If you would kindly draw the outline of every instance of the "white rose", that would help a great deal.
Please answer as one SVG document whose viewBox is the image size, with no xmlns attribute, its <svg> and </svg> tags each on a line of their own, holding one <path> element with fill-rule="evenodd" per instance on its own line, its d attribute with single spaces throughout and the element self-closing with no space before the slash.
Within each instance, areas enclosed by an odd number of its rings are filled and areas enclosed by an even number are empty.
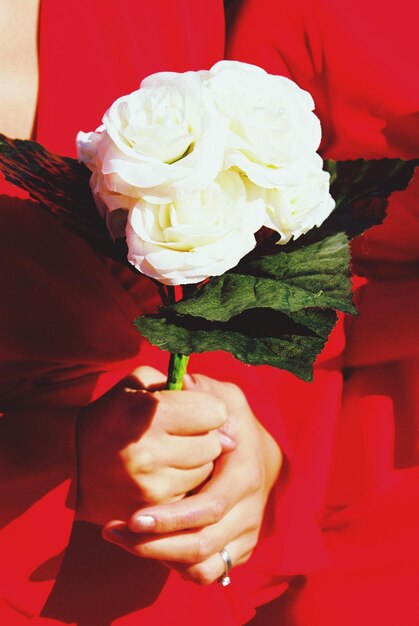
<svg viewBox="0 0 419 626">
<path fill-rule="evenodd" d="M 301 89 L 292 81 L 284 77 L 269 74 L 259 67 L 235 61 L 221 61 L 211 68 L 207 81 L 208 88 L 214 95 L 218 109 L 229 121 L 229 131 L 226 149 L 225 168 L 236 166 L 246 174 L 252 182 L 266 188 L 272 188 L 279 185 L 282 177 L 282 169 L 291 163 L 315 152 L 319 146 L 321 135 L 319 119 L 313 114 L 314 102 L 309 93 Z"/>
<path fill-rule="evenodd" d="M 284 180 L 279 187 L 264 190 L 248 182 L 249 199 L 263 197 L 266 207 L 266 216 L 264 225 L 280 234 L 281 238 L 279 243 L 285 244 L 292 238 L 297 238 L 315 226 L 320 226 L 329 215 L 335 207 L 335 203 L 329 192 L 330 175 L 321 169 L 323 164 L 321 157 L 315 153 L 310 160 L 295 163 L 284 176 Z"/>
<path fill-rule="evenodd" d="M 96 193 L 102 197 L 109 210 L 116 208 L 129 208 L 141 197 L 153 202 L 168 202 L 208 185 L 217 175 L 222 168 L 227 121 L 216 111 L 212 96 L 203 84 L 203 74 L 196 72 L 187 72 L 183 74 L 173 73 L 154 74 L 143 81 L 140 89 L 115 101 L 103 117 L 103 125 L 94 133 L 79 133 L 77 140 L 79 158 L 97 175 L 92 184 Z M 114 194 L 122 195 L 119 200 Z"/>
<path fill-rule="evenodd" d="M 242 257 L 253 249 L 256 243 L 254 234 L 262 225 L 265 215 L 265 208 L 261 197 L 249 201 L 246 189 L 241 176 L 232 170 L 220 174 L 215 181 L 209 184 L 206 189 L 192 193 L 183 199 L 168 203 L 156 204 L 143 200 L 138 201 L 130 213 L 127 226 L 128 260 L 141 272 L 166 284 L 174 285 L 200 282 L 210 276 L 220 275 L 237 264 Z"/>
<path fill-rule="evenodd" d="M 98 146 L 104 137 L 103 131 L 104 127 L 102 126 L 95 132 L 86 133 L 82 132 L 78 132 L 77 141 L 79 159 L 87 165 L 92 172 L 90 180 L 90 185 L 92 192 L 99 214 L 106 219 L 107 228 L 114 239 L 125 236 L 125 229 L 127 218 L 127 211 L 136 203 L 136 198 L 128 196 L 112 191 L 108 186 L 106 177 L 101 170 L 101 165 L 98 155 Z"/>
</svg>

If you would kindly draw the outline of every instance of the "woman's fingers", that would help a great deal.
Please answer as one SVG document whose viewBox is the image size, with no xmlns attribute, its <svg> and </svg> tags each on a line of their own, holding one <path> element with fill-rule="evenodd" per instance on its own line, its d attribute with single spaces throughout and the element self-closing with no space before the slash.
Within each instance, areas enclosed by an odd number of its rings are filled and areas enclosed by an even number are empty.
<svg viewBox="0 0 419 626">
<path fill-rule="evenodd" d="M 167 562 L 166 565 L 176 570 L 185 579 L 201 585 L 208 585 L 222 578 L 226 573 L 226 566 L 224 561 L 220 554 L 221 550 L 204 561 L 191 565 L 179 564 Z M 246 534 L 222 547 L 227 550 L 231 559 L 232 567 L 246 562 L 250 557 L 255 544 L 253 536 Z M 234 571 L 228 575 L 234 578 Z"/>
<path fill-rule="evenodd" d="M 158 405 L 156 417 L 159 423 L 164 427 L 165 431 L 172 435 L 183 436 L 202 434 L 222 427 L 226 423 L 228 416 L 226 407 L 223 401 L 210 395 L 211 394 L 200 392 L 190 392 L 184 391 L 180 392 L 163 390 L 153 393 L 153 396 Z"/>
<path fill-rule="evenodd" d="M 226 496 L 213 496 L 209 494 L 199 493 L 183 499 L 176 502 L 160 505 L 156 507 L 147 507 L 131 516 L 128 524 L 131 531 L 137 533 L 147 532 L 152 533 L 168 533 L 202 527 L 220 521 L 227 511 L 232 506 Z"/>
<path fill-rule="evenodd" d="M 164 468 L 158 474 L 155 472 L 141 473 L 139 477 L 134 476 L 134 480 L 138 485 L 138 490 L 142 501 L 146 502 L 152 505 L 156 505 L 161 502 L 172 502 L 176 501 L 181 497 L 206 481 L 213 471 L 213 463 L 211 462 L 201 466 L 187 470 L 182 470 L 174 468 Z"/>
<path fill-rule="evenodd" d="M 185 564 L 189 566 L 196 565 L 205 561 L 218 553 L 228 544 L 244 536 L 248 538 L 239 545 L 246 543 L 248 552 L 256 543 L 259 518 L 257 514 L 253 514 L 254 520 L 244 516 L 247 506 L 244 502 L 241 506 L 234 507 L 219 523 L 198 529 L 168 534 L 138 534 L 130 532 L 126 525 L 121 526 L 119 522 L 114 522 L 104 527 L 104 537 L 140 557 Z M 242 556 L 242 552 L 236 552 L 235 557 L 237 562 Z M 113 536 L 115 527 L 121 535 Z M 252 546 L 250 548 L 250 538 L 253 534 Z"/>
<path fill-rule="evenodd" d="M 154 422 L 157 438 L 144 448 L 164 470 L 158 482 L 148 466 L 140 471 L 142 485 L 170 485 L 172 497 L 164 493 L 147 493 L 144 500 L 153 506 L 143 506 L 133 514 L 127 523 L 115 519 L 104 527 L 103 537 L 139 557 L 158 560 L 179 571 L 184 578 L 203 584 L 212 582 L 224 573 L 225 569 L 220 553 L 223 548 L 229 549 L 233 564 L 245 562 L 256 544 L 266 500 L 280 467 L 281 458 L 280 451 L 257 422 L 242 393 L 237 387 L 202 377 L 197 377 L 185 384 L 186 388 L 183 392 L 158 391 L 151 394 L 157 404 Z M 209 469 L 204 479 L 188 489 L 183 479 L 206 466 L 191 468 L 207 459 L 206 455 L 219 455 L 223 447 L 220 443 L 218 430 L 213 429 L 214 424 L 219 428 L 225 428 L 230 424 L 235 432 L 235 447 L 227 454 L 220 454 L 215 464 L 208 464 L 213 471 L 210 479 L 203 483 L 210 473 Z M 182 499 L 182 493 L 174 489 L 170 476 L 176 476 L 176 484 L 187 492 L 199 490 Z M 173 443 L 170 447 L 166 445 L 169 439 Z"/>
<path fill-rule="evenodd" d="M 225 449 L 218 429 L 224 425 L 227 419 L 227 410 L 223 400 L 205 392 L 152 390 L 164 380 L 160 372 L 152 368 L 142 367 L 134 371 L 130 376 L 99 399 L 81 411 L 78 422 L 79 481 L 78 518 L 102 524 L 112 519 L 127 519 L 132 511 L 143 507 L 172 502 L 195 490 L 205 482 L 212 472 L 214 462 Z"/>
<path fill-rule="evenodd" d="M 252 476 L 248 475 L 246 460 L 240 463 L 235 457 L 238 453 L 234 451 L 219 458 L 216 469 L 211 479 L 198 493 L 178 501 L 153 507 L 147 507 L 136 512 L 130 517 L 128 524 L 131 531 L 139 533 L 144 532 L 167 533 L 207 526 L 218 522 L 236 505 L 246 496 L 256 492 L 260 487 L 260 479 L 254 465 L 250 468 Z"/>
<path fill-rule="evenodd" d="M 226 424 L 228 416 L 226 406 L 223 400 L 216 397 L 206 390 L 183 391 L 182 393 L 161 389 L 166 379 L 162 373 L 148 366 L 143 366 L 136 369 L 114 389 L 117 394 L 122 391 L 129 403 L 131 416 L 135 419 L 143 413 L 145 404 L 152 404 L 154 409 L 153 421 L 170 435 L 185 436 L 201 434 L 224 427 L 224 431 L 228 434 Z"/>
<path fill-rule="evenodd" d="M 187 437 L 182 437 L 172 436 L 170 440 L 170 445 L 165 452 L 165 458 L 167 463 L 173 468 L 187 470 L 196 468 L 214 461 L 222 453 L 222 448 L 220 438 L 217 431 L 213 431 L 203 435 L 198 435 Z"/>
<path fill-rule="evenodd" d="M 122 522 L 114 522 L 106 526 L 103 531 L 104 538 L 111 542 L 116 544 L 135 555 L 144 558 L 157 559 L 179 572 L 182 577 L 198 584 L 209 584 L 215 581 L 225 574 L 226 570 L 225 563 L 220 554 L 223 549 L 227 549 L 233 566 L 243 563 L 248 559 L 257 541 L 259 522 L 256 518 L 251 522 L 243 520 L 244 510 L 234 510 L 220 523 L 203 529 L 168 535 L 137 535 L 130 532 L 126 524 Z"/>
</svg>

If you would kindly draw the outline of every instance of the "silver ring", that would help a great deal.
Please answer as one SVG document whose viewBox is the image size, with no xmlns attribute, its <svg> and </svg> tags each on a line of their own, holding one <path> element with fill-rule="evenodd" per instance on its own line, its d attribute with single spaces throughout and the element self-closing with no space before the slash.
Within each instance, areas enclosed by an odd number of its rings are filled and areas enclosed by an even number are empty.
<svg viewBox="0 0 419 626">
<path fill-rule="evenodd" d="M 227 586 L 231 583 L 231 579 L 229 573 L 232 567 L 232 563 L 230 555 L 227 549 L 223 548 L 219 553 L 223 561 L 225 566 L 225 570 L 223 575 L 217 580 L 223 587 Z"/>
</svg>

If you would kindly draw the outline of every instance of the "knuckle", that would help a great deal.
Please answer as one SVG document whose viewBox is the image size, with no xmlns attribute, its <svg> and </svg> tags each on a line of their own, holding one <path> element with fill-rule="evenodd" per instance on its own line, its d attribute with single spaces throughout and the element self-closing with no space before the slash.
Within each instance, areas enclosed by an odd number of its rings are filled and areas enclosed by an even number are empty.
<svg viewBox="0 0 419 626">
<path fill-rule="evenodd" d="M 236 565 L 241 565 L 247 562 L 250 558 L 252 554 L 253 550 L 253 548 L 243 554 L 236 562 Z"/>
<path fill-rule="evenodd" d="M 243 552 L 236 564 L 242 563 L 249 559 L 252 553 L 258 542 L 259 532 L 260 528 L 258 525 L 257 528 L 253 530 L 248 531 L 244 537 L 244 541 Z"/>
<path fill-rule="evenodd" d="M 259 538 L 260 527 L 260 523 L 257 523 L 253 530 L 251 534 L 250 543 L 250 552 L 254 551 L 253 550 L 256 546 L 258 542 Z"/>
<path fill-rule="evenodd" d="M 150 505 L 154 505 L 158 504 L 165 503 L 169 498 L 168 488 L 163 484 L 159 481 L 154 479 L 143 479 L 137 481 L 137 485 L 139 489 L 141 496 L 142 501 Z"/>
<path fill-rule="evenodd" d="M 251 552 L 257 544 L 262 520 L 259 516 L 255 516 L 249 523 L 246 534 L 247 536 L 247 547 Z"/>
<path fill-rule="evenodd" d="M 194 561 L 198 563 L 202 562 L 208 558 L 213 554 L 214 550 L 214 546 L 212 541 L 204 531 L 202 531 L 197 537 L 195 549 L 194 554 Z"/>
<path fill-rule="evenodd" d="M 210 524 L 218 522 L 223 518 L 227 510 L 227 500 L 223 495 L 218 495 L 213 497 L 209 503 L 208 512 L 209 522 Z"/>
<path fill-rule="evenodd" d="M 152 474 L 156 469 L 156 460 L 152 452 L 146 449 L 141 450 L 136 452 L 133 461 L 135 465 L 135 470 L 137 474 Z"/>
<path fill-rule="evenodd" d="M 205 586 L 213 583 L 216 578 L 216 576 L 209 565 L 209 564 L 205 563 L 201 563 L 193 568 L 194 569 L 190 572 L 190 576 L 194 582 L 200 585 Z"/>
<path fill-rule="evenodd" d="M 239 386 L 235 384 L 230 382 L 225 383 L 225 390 L 231 402 L 238 404 L 245 402 L 247 402 L 246 398 L 242 390 Z"/>
<path fill-rule="evenodd" d="M 247 490 L 252 493 L 254 493 L 261 489 L 263 485 L 264 481 L 264 472 L 262 467 L 260 463 L 253 465 L 252 470 L 246 473 L 246 478 Z"/>
<path fill-rule="evenodd" d="M 251 534 L 251 538 L 252 548 L 256 545 L 257 542 L 262 520 L 260 515 L 254 515 L 253 518 L 249 519 L 248 528 L 248 529 Z"/>
<path fill-rule="evenodd" d="M 152 558 L 153 554 L 152 550 L 146 543 L 142 544 L 138 542 L 139 543 L 133 544 L 131 545 L 129 551 L 135 555 L 136 556 L 142 558 Z"/>
</svg>

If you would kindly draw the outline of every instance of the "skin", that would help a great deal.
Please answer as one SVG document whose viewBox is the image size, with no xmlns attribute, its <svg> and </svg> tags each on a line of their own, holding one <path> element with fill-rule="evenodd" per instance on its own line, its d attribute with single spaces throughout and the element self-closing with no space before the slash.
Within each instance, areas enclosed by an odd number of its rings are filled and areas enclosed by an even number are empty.
<svg viewBox="0 0 419 626">
<path fill-rule="evenodd" d="M 253 415 L 243 393 L 238 387 L 202 376 L 185 377 L 183 392 L 162 391 L 164 376 L 152 368 L 142 367 L 96 402 L 81 411 L 78 425 L 79 483 L 77 518 L 102 525 L 104 538 L 139 556 L 159 560 L 178 570 L 184 578 L 202 584 L 211 583 L 224 573 L 224 564 L 218 552 L 225 546 L 229 551 L 234 565 L 246 561 L 257 541 L 267 498 L 280 470 L 282 459 L 278 446 Z M 38 86 L 37 41 L 38 0 L 0 0 L 0 80 L 3 97 L 0 102 L 0 131 L 13 137 L 26 138 L 31 136 L 35 118 Z"/>
<path fill-rule="evenodd" d="M 278 446 L 254 416 L 243 393 L 237 386 L 199 375 L 185 377 L 183 392 L 164 390 L 165 376 L 151 367 L 140 367 L 107 394 L 80 412 L 78 433 L 79 467 L 79 495 L 76 518 L 103 525 L 103 538 L 140 557 L 160 560 L 176 570 L 185 578 L 200 584 L 210 584 L 222 575 L 225 567 L 218 553 L 226 546 L 235 565 L 246 562 L 257 542 L 267 498 L 280 470 L 282 459 Z"/>
<path fill-rule="evenodd" d="M 217 430 L 226 425 L 228 417 L 227 409 L 223 400 L 215 397 L 206 391 L 191 391 L 175 392 L 162 389 L 166 378 L 159 372 L 150 367 L 140 367 L 107 394 L 81 411 L 78 430 L 79 472 L 80 484 L 77 515 L 79 519 L 102 525 L 114 518 L 128 519 L 136 508 L 162 503 L 174 502 L 204 483 L 214 470 L 214 463 L 223 451 L 227 451 L 235 446 L 234 440 Z"/>
<path fill-rule="evenodd" d="M 202 375 L 195 375 L 185 380 L 182 395 L 193 392 L 201 400 L 208 398 L 210 409 L 217 399 L 223 403 L 227 418 L 224 428 L 228 428 L 229 433 L 234 433 L 235 445 L 221 455 L 214 464 L 214 471 L 210 479 L 194 494 L 177 501 L 158 506 L 144 508 L 131 516 L 128 521 L 114 520 L 104 526 L 103 537 L 138 556 L 160 560 L 179 571 L 182 576 L 199 584 L 211 584 L 224 573 L 224 564 L 219 555 L 222 548 L 227 548 L 235 565 L 246 562 L 257 542 L 262 522 L 264 509 L 270 491 L 277 478 L 282 462 L 282 455 L 276 443 L 254 416 L 242 391 L 236 385 L 217 381 Z"/>
<path fill-rule="evenodd" d="M 31 136 L 35 118 L 38 86 L 37 49 L 37 29 L 39 5 L 39 0 L 0 0 L 0 82 L 2 90 L 2 97 L 0 101 L 0 126 L 1 132 L 9 136 L 21 138 L 27 138 Z"/>
</svg>

